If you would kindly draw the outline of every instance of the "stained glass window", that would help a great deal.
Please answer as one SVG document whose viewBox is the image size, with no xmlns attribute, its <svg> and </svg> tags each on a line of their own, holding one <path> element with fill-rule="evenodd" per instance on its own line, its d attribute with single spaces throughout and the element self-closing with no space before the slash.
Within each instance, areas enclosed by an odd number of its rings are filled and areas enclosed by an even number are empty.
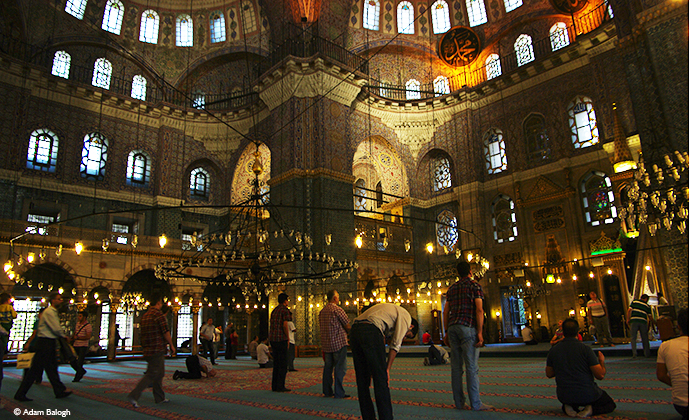
<svg viewBox="0 0 690 420">
<path fill-rule="evenodd" d="M 448 158 L 444 156 L 435 158 L 432 162 L 433 168 L 433 191 L 436 192 L 452 187 L 451 171 L 450 162 Z"/>
<path fill-rule="evenodd" d="M 56 76 L 62 77 L 68 80 L 70 71 L 71 61 L 71 56 L 67 52 L 63 51 L 57 51 L 54 56 L 52 71 L 51 73 Z"/>
<path fill-rule="evenodd" d="M 569 121 L 571 132 L 572 141 L 575 148 L 584 148 L 592 146 L 599 142 L 599 136 L 596 117 L 592 102 L 590 98 L 582 96 L 578 96 L 568 107 Z"/>
<path fill-rule="evenodd" d="M 193 331 L 194 317 L 197 316 L 198 318 L 198 314 L 193 313 L 189 304 L 183 303 L 180 307 L 178 312 L 177 319 L 177 347 L 181 347 L 183 342 L 191 339 L 193 335 Z M 189 346 L 191 349 L 191 344 Z"/>
<path fill-rule="evenodd" d="M 535 60 L 532 42 L 532 38 L 528 35 L 522 33 L 517 39 L 514 45 L 514 49 L 516 54 L 518 66 L 521 66 Z"/>
<path fill-rule="evenodd" d="M 513 200 L 509 197 L 500 193 L 499 195 L 492 203 L 491 209 L 492 211 L 492 222 L 494 233 L 494 238 L 497 243 L 511 242 L 515 240 L 518 234 L 515 207 Z"/>
<path fill-rule="evenodd" d="M 499 54 L 492 54 L 487 57 L 485 64 L 486 66 L 487 80 L 500 76 L 502 72 Z"/>
<path fill-rule="evenodd" d="M 57 135 L 49 130 L 42 128 L 32 132 L 29 140 L 29 144 L 27 156 L 27 168 L 51 173 L 55 173 L 58 150 L 58 139 Z"/>
<path fill-rule="evenodd" d="M 80 168 L 81 177 L 98 180 L 103 180 L 105 173 L 105 166 L 107 161 L 108 141 L 101 133 L 90 133 L 85 136 L 82 152 L 82 156 Z"/>
<path fill-rule="evenodd" d="M 241 3 L 242 23 L 244 33 L 250 33 L 257 30 L 257 26 L 256 17 L 254 6 L 252 2 L 248 0 L 243 0 Z"/>
<path fill-rule="evenodd" d="M 406 82 L 406 100 L 414 100 L 421 99 L 420 86 L 420 82 L 415 79 L 411 79 Z"/>
<path fill-rule="evenodd" d="M 87 3 L 87 0 L 67 0 L 65 8 L 66 12 L 80 20 L 83 19 L 84 14 Z"/>
<path fill-rule="evenodd" d="M 504 4 L 505 6 L 506 12 L 510 12 L 522 6 L 523 2 L 522 0 L 504 0 Z"/>
<path fill-rule="evenodd" d="M 142 13 L 140 29 L 140 33 L 139 40 L 142 42 L 157 44 L 159 25 L 159 17 L 156 11 L 151 10 L 147 10 Z"/>
<path fill-rule="evenodd" d="M 398 4 L 397 11 L 397 18 L 398 32 L 402 34 L 414 34 L 414 9 L 412 4 L 408 1 L 403 1 Z"/>
<path fill-rule="evenodd" d="M 437 241 L 440 247 L 445 248 L 447 252 L 452 251 L 458 240 L 457 221 L 455 215 L 449 210 L 444 210 L 437 215 L 436 231 Z"/>
<path fill-rule="evenodd" d="M 549 32 L 550 33 L 550 37 L 552 52 L 562 48 L 568 46 L 570 41 L 566 24 L 562 22 L 558 22 L 552 26 Z"/>
<path fill-rule="evenodd" d="M 209 197 L 209 193 L 210 179 L 209 174 L 204 168 L 199 167 L 191 170 L 190 181 L 190 193 L 193 198 L 199 198 L 206 199 Z"/>
<path fill-rule="evenodd" d="M 108 0 L 105 7 L 102 25 L 102 29 L 115 34 L 119 35 L 121 30 L 123 17 L 124 13 L 124 7 L 122 3 L 118 0 Z"/>
<path fill-rule="evenodd" d="M 448 4 L 443 0 L 438 0 L 431 5 L 432 22 L 433 26 L 434 34 L 438 34 L 447 32 L 451 27 L 450 20 L 450 16 Z"/>
<path fill-rule="evenodd" d="M 132 98 L 142 100 L 146 100 L 146 93 L 147 81 L 142 75 L 136 75 L 133 77 L 131 93 Z"/>
<path fill-rule="evenodd" d="M 445 95 L 450 93 L 449 81 L 447 77 L 443 76 L 438 76 L 434 81 L 434 88 L 435 96 L 440 96 Z"/>
<path fill-rule="evenodd" d="M 151 159 L 147 153 L 141 150 L 134 150 L 129 153 L 128 158 L 126 180 L 127 185 L 142 186 L 147 186 L 150 178 Z"/>
<path fill-rule="evenodd" d="M 469 26 L 472 27 L 480 25 L 488 22 L 484 1 L 485 0 L 466 0 L 467 11 L 470 24 Z"/>
<path fill-rule="evenodd" d="M 596 171 L 592 171 L 585 176 L 581 183 L 580 189 L 582 197 L 586 222 L 594 226 L 598 226 L 602 224 L 611 224 L 617 216 L 617 210 L 615 204 L 615 198 L 610 178 L 602 172 Z"/>
<path fill-rule="evenodd" d="M 176 26 L 176 45 L 180 47 L 189 47 L 193 46 L 193 23 L 192 18 L 188 15 L 181 15 L 177 17 Z"/>
<path fill-rule="evenodd" d="M 507 159 L 502 131 L 492 128 L 484 136 L 484 143 L 486 167 L 489 174 L 495 174 L 503 171 L 507 169 Z"/>
<path fill-rule="evenodd" d="M 379 30 L 379 25 L 380 5 L 379 0 L 364 0 L 363 21 L 363 28 L 371 30 Z"/>
<path fill-rule="evenodd" d="M 107 59 L 103 58 L 98 58 L 94 64 L 94 68 L 92 81 L 92 85 L 106 89 L 109 89 L 112 71 L 112 65 Z"/>
<path fill-rule="evenodd" d="M 530 114 L 523 124 L 524 137 L 527 145 L 528 159 L 532 162 L 541 161 L 549 159 L 551 153 L 549 143 L 549 139 L 546 132 L 545 120 L 543 116 L 536 114 Z"/>
<path fill-rule="evenodd" d="M 362 211 L 367 210 L 366 205 L 367 207 L 367 194 L 365 181 L 363 179 L 359 179 L 355 182 L 354 189 L 354 205 L 355 211 Z"/>
<path fill-rule="evenodd" d="M 224 42 L 226 39 L 226 32 L 224 15 L 219 12 L 213 12 L 210 17 L 210 38 L 212 43 Z"/>
</svg>

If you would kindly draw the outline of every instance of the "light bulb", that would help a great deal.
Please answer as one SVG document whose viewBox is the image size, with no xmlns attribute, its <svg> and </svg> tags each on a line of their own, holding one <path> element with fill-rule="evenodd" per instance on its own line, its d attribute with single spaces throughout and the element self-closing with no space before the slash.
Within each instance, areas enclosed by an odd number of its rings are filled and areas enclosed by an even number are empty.
<svg viewBox="0 0 690 420">
<path fill-rule="evenodd" d="M 355 243 L 358 248 L 361 248 L 363 243 L 362 239 L 360 235 L 358 235 L 355 239 Z"/>
<path fill-rule="evenodd" d="M 426 244 L 426 249 L 429 254 L 433 253 L 434 249 L 433 243 L 430 242 Z"/>
<path fill-rule="evenodd" d="M 165 234 L 163 234 L 159 236 L 159 244 L 160 248 L 164 248 L 167 243 L 167 238 Z"/>
<path fill-rule="evenodd" d="M 83 245 L 82 242 L 78 241 L 75 244 L 75 251 L 77 255 L 80 255 L 83 249 Z"/>
</svg>

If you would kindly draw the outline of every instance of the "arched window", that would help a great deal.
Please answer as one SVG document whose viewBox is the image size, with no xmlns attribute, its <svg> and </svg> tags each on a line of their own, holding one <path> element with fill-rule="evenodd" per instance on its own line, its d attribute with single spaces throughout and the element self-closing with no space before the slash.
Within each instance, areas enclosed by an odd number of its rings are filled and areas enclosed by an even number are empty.
<svg viewBox="0 0 690 420">
<path fill-rule="evenodd" d="M 586 222 L 591 224 L 591 226 L 598 226 L 602 224 L 611 224 L 617 216 L 617 210 L 614 203 L 614 195 L 611 182 L 608 176 L 602 172 L 596 171 L 592 171 L 586 175 L 581 183 L 581 192 Z"/>
<path fill-rule="evenodd" d="M 107 59 L 103 58 L 98 58 L 95 63 L 94 68 L 92 80 L 92 85 L 106 89 L 109 89 L 112 71 L 112 65 Z"/>
<path fill-rule="evenodd" d="M 487 57 L 485 64 L 486 66 L 487 80 L 500 76 L 502 72 L 499 54 L 492 54 Z"/>
<path fill-rule="evenodd" d="M 67 52 L 63 51 L 57 51 L 54 56 L 52 71 L 51 73 L 56 76 L 62 77 L 68 80 L 70 71 L 71 61 L 71 56 Z"/>
<path fill-rule="evenodd" d="M 450 14 L 448 4 L 443 0 L 437 0 L 431 7 L 433 29 L 435 34 L 444 33 L 448 31 L 451 27 L 450 20 Z"/>
<path fill-rule="evenodd" d="M 80 168 L 81 176 L 88 179 L 103 180 L 105 173 L 105 166 L 107 161 L 108 141 L 101 133 L 91 133 L 85 136 L 82 152 L 82 156 Z"/>
<path fill-rule="evenodd" d="M 199 199 L 208 199 L 210 190 L 210 177 L 208 172 L 203 168 L 199 167 L 192 170 L 190 176 L 190 194 L 192 198 Z"/>
<path fill-rule="evenodd" d="M 193 22 L 190 16 L 185 14 L 177 17 L 176 24 L 176 45 L 180 47 L 193 47 Z"/>
<path fill-rule="evenodd" d="M 141 150 L 134 150 L 129 153 L 127 165 L 126 185 L 143 186 L 143 187 L 148 186 L 150 178 L 151 159 L 147 153 Z"/>
<path fill-rule="evenodd" d="M 83 19 L 84 14 L 87 3 L 87 0 L 67 0 L 65 8 L 66 12 L 80 20 Z"/>
<path fill-rule="evenodd" d="M 534 60 L 535 58 L 532 44 L 532 40 L 530 36 L 525 34 L 521 34 L 517 39 L 514 45 L 514 49 L 516 54 L 518 66 L 521 66 L 530 62 Z"/>
<path fill-rule="evenodd" d="M 380 6 L 379 0 L 364 0 L 363 21 L 363 25 L 364 29 L 375 30 L 379 30 L 379 26 Z"/>
<path fill-rule="evenodd" d="M 108 0 L 105 7 L 102 25 L 102 29 L 115 34 L 119 35 L 121 30 L 123 17 L 124 13 L 124 7 L 122 3 L 118 0 Z"/>
<path fill-rule="evenodd" d="M 142 75 L 136 75 L 133 77 L 131 93 L 132 98 L 142 100 L 146 100 L 146 91 L 147 81 Z"/>
<path fill-rule="evenodd" d="M 242 23 L 244 33 L 250 33 L 257 30 L 257 26 L 256 17 L 254 6 L 252 2 L 248 0 L 243 0 L 241 3 Z"/>
<path fill-rule="evenodd" d="M 381 182 L 376 183 L 376 198 L 377 208 L 380 208 L 384 203 L 383 195 L 383 191 Z"/>
<path fill-rule="evenodd" d="M 140 33 L 139 40 L 143 42 L 155 44 L 157 43 L 159 27 L 159 15 L 153 10 L 147 10 L 142 13 L 140 29 Z"/>
<path fill-rule="evenodd" d="M 201 92 L 199 92 L 194 94 L 192 103 L 192 107 L 196 108 L 197 109 L 205 109 L 205 93 Z"/>
<path fill-rule="evenodd" d="M 596 117 L 592 102 L 590 98 L 582 96 L 578 96 L 568 107 L 569 121 L 571 132 L 572 141 L 575 148 L 584 148 L 592 146 L 599 142 L 599 136 Z"/>
<path fill-rule="evenodd" d="M 367 194 L 365 181 L 363 179 L 359 179 L 355 182 L 354 189 L 354 207 L 355 211 L 363 211 L 368 209 L 366 207 L 367 203 Z"/>
<path fill-rule="evenodd" d="M 469 26 L 472 27 L 480 25 L 488 22 L 484 1 L 485 0 L 466 0 L 467 11 L 470 24 Z"/>
<path fill-rule="evenodd" d="M 532 163 L 549 159 L 551 153 L 549 143 L 549 139 L 546 132 L 545 120 L 543 116 L 536 114 L 532 114 L 523 122 L 523 130 L 528 152 L 528 158 Z"/>
<path fill-rule="evenodd" d="M 436 157 L 432 162 L 433 184 L 433 191 L 436 192 L 452 187 L 451 171 L 450 162 L 448 158 L 444 156 Z"/>
<path fill-rule="evenodd" d="M 420 86 L 420 82 L 415 79 L 411 79 L 406 82 L 406 100 L 414 100 L 421 99 Z"/>
<path fill-rule="evenodd" d="M 437 241 L 440 247 L 444 248 L 449 253 L 455 246 L 458 240 L 457 221 L 455 215 L 450 210 L 444 210 L 437 215 L 436 231 Z"/>
<path fill-rule="evenodd" d="M 30 136 L 27 157 L 27 168 L 51 173 L 55 173 L 58 150 L 58 138 L 56 134 L 46 129 L 41 128 L 32 132 Z"/>
<path fill-rule="evenodd" d="M 504 0 L 504 4 L 505 6 L 506 12 L 510 12 L 522 6 L 523 2 L 522 0 Z"/>
<path fill-rule="evenodd" d="M 398 32 L 402 34 L 414 34 L 414 9 L 412 4 L 408 1 L 403 1 L 398 4 L 397 11 L 397 18 Z"/>
<path fill-rule="evenodd" d="M 210 15 L 210 39 L 212 43 L 224 42 L 226 39 L 226 31 L 224 15 L 219 12 L 215 12 Z"/>
<path fill-rule="evenodd" d="M 440 96 L 445 95 L 450 93 L 449 81 L 447 77 L 443 76 L 438 76 L 434 81 L 434 88 L 435 96 Z"/>
<path fill-rule="evenodd" d="M 491 209 L 492 213 L 492 222 L 494 233 L 494 238 L 497 243 L 502 243 L 506 241 L 514 241 L 518 234 L 516 218 L 515 205 L 511 198 L 502 194 L 500 194 L 492 203 Z"/>
<path fill-rule="evenodd" d="M 569 37 L 567 28 L 566 24 L 562 22 L 558 22 L 552 26 L 549 32 L 550 36 L 551 45 L 552 51 L 556 51 L 569 45 Z"/>
<path fill-rule="evenodd" d="M 491 128 L 484 136 L 484 143 L 486 166 L 489 174 L 494 174 L 499 173 L 507 169 L 507 159 L 502 131 L 494 128 Z"/>
</svg>

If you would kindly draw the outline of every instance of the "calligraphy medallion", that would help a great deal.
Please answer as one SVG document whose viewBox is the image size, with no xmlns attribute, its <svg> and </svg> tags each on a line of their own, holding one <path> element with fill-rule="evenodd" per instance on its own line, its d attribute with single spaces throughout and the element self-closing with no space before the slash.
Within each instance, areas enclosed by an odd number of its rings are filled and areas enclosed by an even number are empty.
<svg viewBox="0 0 690 420">
<path fill-rule="evenodd" d="M 439 41 L 438 48 L 439 57 L 447 64 L 457 67 L 469 65 L 477 58 L 481 50 L 481 46 L 479 38 L 473 30 L 467 27 L 461 26 L 457 26 L 452 28 L 442 36 Z"/>
</svg>

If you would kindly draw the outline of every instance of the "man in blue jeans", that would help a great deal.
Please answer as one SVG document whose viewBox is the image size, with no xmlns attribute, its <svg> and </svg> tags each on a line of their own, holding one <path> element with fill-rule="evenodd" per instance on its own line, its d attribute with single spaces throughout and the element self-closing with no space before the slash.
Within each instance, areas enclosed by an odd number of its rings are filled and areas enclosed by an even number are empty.
<svg viewBox="0 0 690 420">
<path fill-rule="evenodd" d="M 444 343 L 451 347 L 451 377 L 453 396 L 456 408 L 477 411 L 489 410 L 495 408 L 481 402 L 479 390 L 478 367 L 479 347 L 483 347 L 483 322 L 484 318 L 483 307 L 483 293 L 480 285 L 472 278 L 471 269 L 469 263 L 462 261 L 456 266 L 460 279 L 448 289 L 446 303 L 443 316 L 445 334 Z M 462 383 L 463 363 L 465 367 L 467 380 L 467 392 L 470 404 L 466 404 Z"/>
<path fill-rule="evenodd" d="M 328 302 L 324 307 L 319 314 L 319 319 L 321 342 L 322 350 L 324 354 L 324 366 L 322 378 L 322 388 L 324 396 L 329 397 L 333 396 L 337 399 L 348 398 L 350 397 L 344 392 L 343 381 L 347 368 L 347 334 L 350 330 L 349 320 L 344 310 L 339 305 L 339 293 L 335 290 L 331 290 L 326 293 Z"/>
</svg>

